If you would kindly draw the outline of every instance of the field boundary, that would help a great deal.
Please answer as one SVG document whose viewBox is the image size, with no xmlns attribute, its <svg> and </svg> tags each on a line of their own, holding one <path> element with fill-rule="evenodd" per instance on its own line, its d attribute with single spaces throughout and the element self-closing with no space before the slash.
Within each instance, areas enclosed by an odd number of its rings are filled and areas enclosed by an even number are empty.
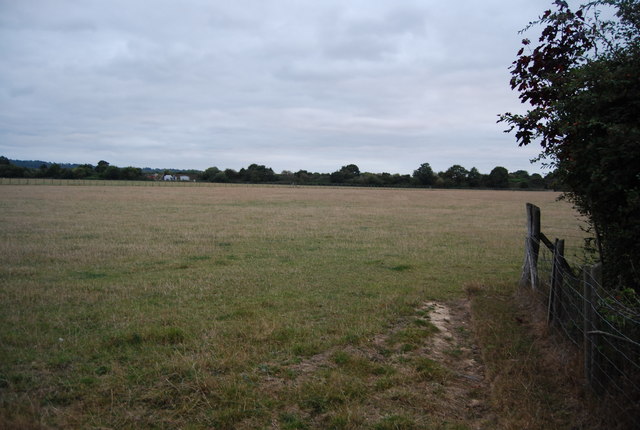
<svg viewBox="0 0 640 430">
<path fill-rule="evenodd" d="M 640 314 L 635 297 L 630 291 L 603 287 L 602 269 L 600 263 L 581 262 L 569 260 L 564 256 L 565 240 L 556 238 L 553 242 L 541 231 L 539 207 L 527 202 L 527 236 L 525 240 L 525 256 L 520 284 L 521 288 L 530 288 L 547 307 L 547 323 L 562 333 L 576 348 L 576 353 L 581 353 L 585 382 L 592 392 L 619 411 L 622 419 L 634 425 L 640 425 Z"/>
</svg>

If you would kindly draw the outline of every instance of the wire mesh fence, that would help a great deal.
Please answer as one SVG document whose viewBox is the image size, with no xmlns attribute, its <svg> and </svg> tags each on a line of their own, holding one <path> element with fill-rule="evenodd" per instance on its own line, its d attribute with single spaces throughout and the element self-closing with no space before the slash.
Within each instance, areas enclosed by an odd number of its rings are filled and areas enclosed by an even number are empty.
<svg viewBox="0 0 640 430">
<path fill-rule="evenodd" d="M 609 401 L 617 410 L 621 419 L 633 428 L 640 428 L 640 303 L 634 290 L 618 286 L 611 282 L 603 282 L 601 266 L 587 260 L 567 259 L 564 255 L 564 240 L 556 239 L 552 243 L 539 228 L 540 213 L 537 207 L 527 204 L 528 224 L 528 233 L 525 243 L 525 257 L 521 285 L 532 288 L 547 307 L 548 322 L 566 336 L 580 351 L 583 359 L 585 380 L 593 392 Z"/>
</svg>

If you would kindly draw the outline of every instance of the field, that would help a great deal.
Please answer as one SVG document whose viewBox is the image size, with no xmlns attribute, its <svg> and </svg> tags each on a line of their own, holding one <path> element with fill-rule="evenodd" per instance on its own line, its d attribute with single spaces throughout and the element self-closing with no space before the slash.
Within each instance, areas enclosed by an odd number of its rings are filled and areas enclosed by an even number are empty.
<svg viewBox="0 0 640 430">
<path fill-rule="evenodd" d="M 462 298 L 470 285 L 515 285 L 520 275 L 525 229 L 524 202 L 540 205 L 546 235 L 580 234 L 572 209 L 553 192 L 464 191 L 240 186 L 177 187 L 5 185 L 0 190 L 0 427 L 191 428 L 468 428 L 469 416 L 444 415 L 434 404 L 439 388 L 450 382 L 446 367 L 418 354 L 438 329 L 430 320 L 428 302 L 452 303 Z M 419 396 L 408 388 L 413 385 L 432 396 Z"/>
</svg>

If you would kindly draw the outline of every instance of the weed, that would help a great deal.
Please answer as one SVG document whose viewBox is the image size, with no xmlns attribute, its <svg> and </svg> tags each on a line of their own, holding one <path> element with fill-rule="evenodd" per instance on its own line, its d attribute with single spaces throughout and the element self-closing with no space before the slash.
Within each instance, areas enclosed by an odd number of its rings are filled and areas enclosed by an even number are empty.
<svg viewBox="0 0 640 430">
<path fill-rule="evenodd" d="M 348 364 L 351 360 L 351 356 L 347 353 L 343 351 L 338 351 L 334 353 L 333 353 L 331 358 L 333 362 L 339 365 L 344 365 Z"/>
<path fill-rule="evenodd" d="M 411 265 L 405 264 L 401 264 L 399 265 L 398 265 L 390 267 L 390 270 L 400 272 L 409 270 L 413 268 Z"/>
<path fill-rule="evenodd" d="M 444 352 L 448 355 L 455 358 L 459 358 L 462 356 L 463 352 L 461 348 L 457 347 L 454 348 L 446 349 Z"/>
<path fill-rule="evenodd" d="M 413 324 L 414 324 L 421 327 L 427 327 L 432 328 L 433 326 L 433 324 L 426 320 L 421 318 L 417 318 L 413 320 Z"/>
<path fill-rule="evenodd" d="M 446 381 L 449 376 L 449 371 L 446 369 L 439 363 L 427 357 L 419 357 L 415 359 L 414 365 L 416 370 L 421 377 L 426 380 L 430 381 L 434 381 L 442 383 Z"/>
<path fill-rule="evenodd" d="M 279 417 L 280 422 L 282 430 L 305 430 L 310 428 L 308 423 L 307 423 L 296 414 L 288 413 L 282 413 Z"/>
<path fill-rule="evenodd" d="M 303 384 L 301 388 L 301 399 L 300 406 L 316 414 L 322 413 L 334 408 L 350 400 L 361 398 L 366 394 L 366 387 L 361 379 L 338 372 L 331 371 L 323 378 L 314 380 Z"/>
<path fill-rule="evenodd" d="M 431 336 L 438 331 L 437 327 L 428 321 L 427 324 L 417 327 L 411 327 L 405 328 L 394 333 L 389 338 L 389 342 L 392 344 L 400 343 L 402 342 L 410 345 L 417 346 L 425 339 Z"/>
<path fill-rule="evenodd" d="M 414 420 L 406 415 L 391 415 L 385 417 L 377 423 L 375 424 L 374 429 L 377 430 L 413 430 L 418 428 Z"/>
<path fill-rule="evenodd" d="M 293 354 L 304 357 L 308 357 L 312 356 L 320 351 L 320 346 L 316 343 L 312 341 L 308 342 L 302 343 L 297 343 L 292 346 L 291 350 Z"/>
</svg>

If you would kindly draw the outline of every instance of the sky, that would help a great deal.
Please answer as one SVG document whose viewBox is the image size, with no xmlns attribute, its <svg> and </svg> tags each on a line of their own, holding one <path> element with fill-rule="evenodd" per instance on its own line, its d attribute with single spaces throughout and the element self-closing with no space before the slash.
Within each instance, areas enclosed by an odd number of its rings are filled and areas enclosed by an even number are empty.
<svg viewBox="0 0 640 430">
<path fill-rule="evenodd" d="M 519 149 L 512 134 L 503 133 L 506 125 L 496 123 L 498 114 L 525 110 L 509 86 L 509 69 L 524 37 L 517 33 L 550 6 L 552 0 L 152 0 L 0 0 L 0 154 L 12 159 L 96 164 L 101 159 L 118 166 L 189 169 L 224 168 L 239 169 L 255 162 L 275 170 L 333 172 L 348 164 L 356 164 L 361 171 L 408 174 L 426 162 L 437 172 L 456 164 L 488 173 L 497 165 L 512 171 L 547 172 L 539 163 L 529 163 L 541 150 L 537 145 Z"/>
</svg>

